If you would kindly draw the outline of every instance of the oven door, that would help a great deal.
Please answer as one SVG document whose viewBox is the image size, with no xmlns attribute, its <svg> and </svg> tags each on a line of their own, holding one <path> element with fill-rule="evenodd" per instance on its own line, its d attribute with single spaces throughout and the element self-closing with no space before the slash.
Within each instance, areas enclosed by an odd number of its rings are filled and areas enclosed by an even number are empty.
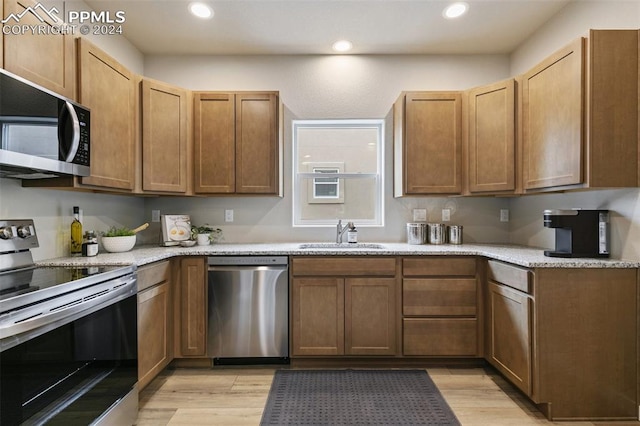
<svg viewBox="0 0 640 426">
<path fill-rule="evenodd" d="M 89 310 L 87 315 L 61 321 L 54 328 L 7 349 L 0 354 L 0 424 L 7 425 L 55 423 L 60 424 L 99 424 L 107 413 L 123 399 L 131 400 L 130 394 L 136 390 L 137 374 L 137 305 L 136 294 L 132 294 L 96 310 Z M 137 412 L 137 390 L 134 401 Z"/>
</svg>

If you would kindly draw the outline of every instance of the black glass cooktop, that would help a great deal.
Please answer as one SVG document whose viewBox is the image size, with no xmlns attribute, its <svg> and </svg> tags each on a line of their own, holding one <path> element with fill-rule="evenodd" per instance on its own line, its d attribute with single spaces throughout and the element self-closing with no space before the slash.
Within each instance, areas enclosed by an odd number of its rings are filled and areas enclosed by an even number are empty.
<svg viewBox="0 0 640 426">
<path fill-rule="evenodd" d="M 7 272 L 0 274 L 0 301 L 36 291 L 58 286 L 99 274 L 123 268 L 120 266 L 92 266 L 90 267 L 37 267 L 16 271 Z"/>
</svg>

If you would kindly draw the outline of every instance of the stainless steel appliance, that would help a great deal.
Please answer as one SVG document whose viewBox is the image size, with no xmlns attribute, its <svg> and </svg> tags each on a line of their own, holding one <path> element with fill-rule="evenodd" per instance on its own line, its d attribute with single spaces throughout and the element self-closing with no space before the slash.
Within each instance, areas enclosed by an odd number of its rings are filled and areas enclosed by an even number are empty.
<svg viewBox="0 0 640 426">
<path fill-rule="evenodd" d="M 249 256 L 233 257 L 221 256 L 208 258 L 208 313 L 208 356 L 214 359 L 214 363 L 289 363 L 288 342 L 288 260 L 286 256 Z"/>
<path fill-rule="evenodd" d="M 90 112 L 87 108 L 0 68 L 0 177 L 7 177 L 25 179 L 37 179 L 67 175 L 88 176 L 90 171 Z"/>
<path fill-rule="evenodd" d="M 592 210 L 570 209 L 568 210 L 543 210 L 543 223 L 544 227 L 555 229 L 555 250 L 544 250 L 544 256 L 555 257 L 583 257 L 592 258 L 609 257 L 610 238 L 609 233 L 609 210 Z"/>
<path fill-rule="evenodd" d="M 39 247 L 33 220 L 0 220 L 0 424 L 6 425 L 55 423 L 60 424 L 132 424 L 136 421 L 138 401 L 137 380 L 137 287 L 135 266 L 95 266 L 83 268 L 59 267 L 39 267 L 34 264 L 30 249 Z"/>
</svg>

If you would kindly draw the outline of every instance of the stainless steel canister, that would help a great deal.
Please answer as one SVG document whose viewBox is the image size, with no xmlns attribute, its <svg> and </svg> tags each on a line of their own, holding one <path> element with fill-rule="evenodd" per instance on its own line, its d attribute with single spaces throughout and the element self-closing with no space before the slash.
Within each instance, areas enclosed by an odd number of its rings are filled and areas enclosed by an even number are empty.
<svg viewBox="0 0 640 426">
<path fill-rule="evenodd" d="M 448 233 L 449 243 L 452 244 L 462 244 L 463 240 L 463 226 L 459 225 L 450 225 L 448 228 Z"/>
<path fill-rule="evenodd" d="M 428 225 L 429 233 L 428 242 L 431 244 L 446 244 L 446 225 L 439 223 L 432 223 Z"/>
<path fill-rule="evenodd" d="M 427 227 L 426 223 L 407 223 L 407 243 L 414 245 L 424 244 L 427 239 Z"/>
</svg>

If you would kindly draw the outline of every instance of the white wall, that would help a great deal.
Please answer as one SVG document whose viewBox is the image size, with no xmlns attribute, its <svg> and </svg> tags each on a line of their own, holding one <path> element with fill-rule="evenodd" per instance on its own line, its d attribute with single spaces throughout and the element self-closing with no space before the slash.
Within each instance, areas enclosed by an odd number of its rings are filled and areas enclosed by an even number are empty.
<svg viewBox="0 0 640 426">
<path fill-rule="evenodd" d="M 508 57 L 503 56 L 294 56 L 146 57 L 144 67 L 147 76 L 194 90 L 278 90 L 286 107 L 284 121 L 285 195 L 282 199 L 269 197 L 156 198 L 145 201 L 145 215 L 150 219 L 151 209 L 160 209 L 162 214 L 189 213 L 196 224 L 208 223 L 222 228 L 227 242 L 331 240 L 335 237 L 335 228 L 292 228 L 291 166 L 291 119 L 356 118 L 386 118 L 386 211 L 384 228 L 358 228 L 360 241 L 405 241 L 405 224 L 412 221 L 412 208 L 428 208 L 430 221 L 440 221 L 441 209 L 446 206 L 452 210 L 451 223 L 464 225 L 464 237 L 466 242 L 508 242 L 508 224 L 499 222 L 499 210 L 509 204 L 507 199 L 483 198 L 440 198 L 436 197 L 397 199 L 392 198 L 392 135 L 391 106 L 402 90 L 460 90 L 503 79 L 509 75 Z M 224 223 L 224 209 L 233 209 L 235 218 L 232 224 Z"/>
<path fill-rule="evenodd" d="M 544 209 L 563 208 L 604 208 L 612 210 L 612 257 L 634 260 L 640 260 L 640 189 L 635 189 L 588 191 L 563 194 L 529 196 L 511 199 L 510 206 L 512 218 L 510 230 L 511 242 L 548 248 L 554 247 L 555 231 L 542 227 L 542 213 Z M 522 73 L 577 37 L 587 35 L 589 29 L 605 29 L 609 28 L 632 29 L 640 29 L 640 1 L 577 1 L 569 4 L 535 33 L 511 55 L 511 75 Z"/>
</svg>

